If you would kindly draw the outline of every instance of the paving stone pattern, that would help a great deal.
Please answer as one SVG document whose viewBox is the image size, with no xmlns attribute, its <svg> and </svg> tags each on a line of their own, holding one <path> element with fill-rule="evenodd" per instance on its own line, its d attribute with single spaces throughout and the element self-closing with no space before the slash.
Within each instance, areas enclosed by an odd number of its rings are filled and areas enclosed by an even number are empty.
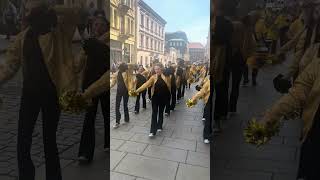
<svg viewBox="0 0 320 180">
<path fill-rule="evenodd" d="M 251 145 L 245 144 L 243 136 L 243 130 L 249 120 L 253 117 L 258 117 L 278 99 L 282 95 L 274 91 L 272 79 L 279 73 L 283 73 L 292 59 L 290 55 L 288 61 L 276 67 L 267 67 L 259 72 L 258 79 L 258 86 L 241 87 L 238 108 L 238 114 L 232 117 L 224 123 L 223 133 L 215 139 L 214 158 L 213 167 L 214 169 L 213 180 L 233 180 L 237 179 L 254 180 L 294 180 L 297 172 L 299 156 L 299 134 L 301 126 L 301 121 L 295 120 L 285 122 L 279 135 L 273 138 L 270 143 L 258 149 Z"/>
</svg>

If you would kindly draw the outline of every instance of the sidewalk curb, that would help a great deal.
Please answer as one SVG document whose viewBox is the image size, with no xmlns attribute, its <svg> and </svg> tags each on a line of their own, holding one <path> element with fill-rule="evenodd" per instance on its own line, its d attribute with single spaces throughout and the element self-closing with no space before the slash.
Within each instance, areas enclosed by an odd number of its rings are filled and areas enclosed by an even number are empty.
<svg viewBox="0 0 320 180">
<path fill-rule="evenodd" d="M 5 54 L 6 53 L 6 49 L 0 49 L 0 55 Z M 81 43 L 81 40 L 73 40 L 72 43 L 75 44 Z"/>
</svg>

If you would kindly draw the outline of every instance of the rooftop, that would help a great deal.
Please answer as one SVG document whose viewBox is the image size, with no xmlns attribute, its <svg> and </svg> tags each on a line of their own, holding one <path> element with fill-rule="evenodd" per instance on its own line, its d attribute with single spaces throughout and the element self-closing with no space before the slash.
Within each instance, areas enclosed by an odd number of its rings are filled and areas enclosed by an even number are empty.
<svg viewBox="0 0 320 180">
<path fill-rule="evenodd" d="M 138 2 L 138 6 L 139 5 L 144 8 L 149 12 L 153 14 L 156 18 L 164 24 L 167 24 L 167 22 L 156 12 L 147 4 L 142 0 L 139 0 Z"/>
<path fill-rule="evenodd" d="M 189 49 L 204 49 L 204 47 L 201 43 L 195 42 L 191 42 L 193 43 L 189 43 L 188 46 Z"/>
</svg>

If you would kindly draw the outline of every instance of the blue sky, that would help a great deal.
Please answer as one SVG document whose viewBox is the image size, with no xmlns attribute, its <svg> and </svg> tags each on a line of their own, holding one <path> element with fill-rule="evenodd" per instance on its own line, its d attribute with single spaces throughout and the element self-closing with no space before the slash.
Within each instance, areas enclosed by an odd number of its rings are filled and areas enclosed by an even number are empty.
<svg viewBox="0 0 320 180">
<path fill-rule="evenodd" d="M 165 28 L 165 32 L 172 32 L 180 30 L 186 32 L 190 42 L 201 42 L 204 46 L 206 42 L 206 38 L 208 34 L 210 19 L 210 0 L 144 0 L 148 5 L 158 13 L 161 17 L 167 21 L 167 24 Z"/>
</svg>

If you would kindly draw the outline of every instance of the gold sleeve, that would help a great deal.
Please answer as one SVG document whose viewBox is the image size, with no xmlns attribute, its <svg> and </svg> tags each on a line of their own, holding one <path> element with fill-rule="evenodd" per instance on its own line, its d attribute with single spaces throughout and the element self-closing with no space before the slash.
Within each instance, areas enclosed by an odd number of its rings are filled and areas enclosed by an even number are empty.
<svg viewBox="0 0 320 180">
<path fill-rule="evenodd" d="M 102 77 L 87 88 L 83 94 L 83 97 L 86 99 L 90 99 L 95 97 L 99 95 L 104 92 L 109 90 L 109 89 L 110 71 L 107 71 Z"/>
<path fill-rule="evenodd" d="M 291 117 L 290 116 L 296 112 L 300 111 L 301 108 L 303 108 L 309 95 L 315 81 L 317 77 L 319 72 L 318 69 L 320 68 L 318 60 L 315 59 L 312 63 L 310 63 L 306 69 L 300 74 L 293 86 L 289 91 L 289 93 L 285 95 L 273 105 L 271 109 L 266 114 L 263 118 L 265 122 L 269 123 L 273 123 L 280 120 L 284 117 L 287 116 Z"/>
<path fill-rule="evenodd" d="M 117 81 L 117 76 L 119 72 L 116 73 L 112 75 L 114 76 L 111 77 L 110 84 L 110 89 L 114 87 L 116 85 Z"/>
<path fill-rule="evenodd" d="M 145 90 L 150 87 L 154 84 L 155 78 L 153 75 L 152 77 L 139 88 L 135 91 L 138 93 L 139 93 Z"/>
<path fill-rule="evenodd" d="M 85 53 L 83 49 L 81 49 L 80 54 L 78 58 L 75 58 L 74 67 L 74 69 L 75 73 L 79 74 L 85 67 L 87 59 L 87 55 Z"/>
<path fill-rule="evenodd" d="M 208 89 L 210 93 L 209 87 L 210 89 L 210 85 L 209 81 L 206 81 L 206 82 L 199 92 L 198 92 L 190 99 L 193 101 L 197 101 L 202 98 L 204 98 L 204 96 L 208 93 Z"/>
<path fill-rule="evenodd" d="M 302 36 L 304 32 L 304 30 L 300 31 L 302 32 L 297 33 L 295 37 L 291 40 L 288 42 L 283 46 L 279 49 L 279 53 L 282 54 L 287 52 L 295 48 L 295 47 L 299 41 L 300 39 L 302 40 L 304 40 L 300 38 L 305 38 L 303 37 Z"/>
</svg>

